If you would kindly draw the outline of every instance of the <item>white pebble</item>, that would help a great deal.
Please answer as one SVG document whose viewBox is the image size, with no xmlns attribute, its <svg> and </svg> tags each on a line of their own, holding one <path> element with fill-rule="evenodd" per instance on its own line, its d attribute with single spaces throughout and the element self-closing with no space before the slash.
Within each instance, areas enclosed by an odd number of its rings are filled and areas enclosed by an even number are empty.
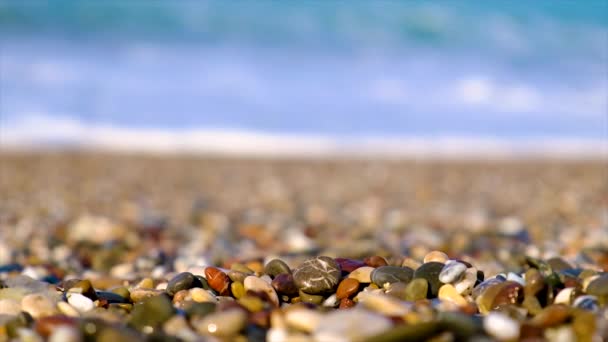
<svg viewBox="0 0 608 342">
<path fill-rule="evenodd" d="M 67 295 L 67 299 L 68 303 L 74 307 L 74 308 L 80 312 L 86 312 L 92 310 L 95 306 L 94 302 L 92 300 L 85 296 L 81 294 L 77 293 L 68 293 Z"/>
<path fill-rule="evenodd" d="M 517 274 L 512 272 L 509 272 L 507 275 L 506 279 L 510 281 L 514 281 L 518 283 L 523 286 L 525 286 L 525 282 L 524 278 L 523 278 Z"/>
<path fill-rule="evenodd" d="M 555 298 L 554 303 L 557 304 L 565 304 L 569 305 L 572 297 L 572 295 L 575 289 L 572 287 L 562 289 Z"/>
<path fill-rule="evenodd" d="M 520 331 L 520 327 L 518 322 L 506 315 L 498 312 L 490 312 L 485 318 L 483 324 L 484 328 L 488 334 L 496 338 L 496 339 L 504 341 L 515 340 L 519 338 Z"/>
</svg>

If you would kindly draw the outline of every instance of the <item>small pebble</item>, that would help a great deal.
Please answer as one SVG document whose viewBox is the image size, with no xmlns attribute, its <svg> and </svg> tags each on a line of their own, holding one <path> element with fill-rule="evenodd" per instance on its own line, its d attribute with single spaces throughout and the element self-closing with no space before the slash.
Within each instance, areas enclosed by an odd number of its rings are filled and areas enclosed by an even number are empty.
<svg viewBox="0 0 608 342">
<path fill-rule="evenodd" d="M 492 312 L 485 317 L 483 321 L 483 326 L 486 332 L 491 336 L 501 341 L 510 341 L 519 339 L 520 330 L 520 326 L 518 322 L 506 315 L 502 313 L 496 312 Z"/>
</svg>

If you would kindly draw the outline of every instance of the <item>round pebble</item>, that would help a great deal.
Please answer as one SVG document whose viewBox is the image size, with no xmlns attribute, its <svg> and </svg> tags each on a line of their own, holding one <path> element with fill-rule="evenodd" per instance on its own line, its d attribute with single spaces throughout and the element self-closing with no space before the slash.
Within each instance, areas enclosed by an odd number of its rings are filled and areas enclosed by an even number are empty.
<svg viewBox="0 0 608 342">
<path fill-rule="evenodd" d="M 294 270 L 293 274 L 294 282 L 299 289 L 310 294 L 316 294 L 325 293 L 333 290 L 336 288 L 341 277 L 341 272 L 339 264 L 329 257 L 323 256 L 309 259 Z"/>
<path fill-rule="evenodd" d="M 518 322 L 506 315 L 502 313 L 496 312 L 492 312 L 485 317 L 483 321 L 483 326 L 486 332 L 491 336 L 501 341 L 510 341 L 519 339 L 520 330 L 520 326 Z"/>
<path fill-rule="evenodd" d="M 448 260 L 443 267 L 438 277 L 441 282 L 446 284 L 450 284 L 455 282 L 461 279 L 464 275 L 468 267 L 462 263 L 452 260 Z"/>
<path fill-rule="evenodd" d="M 393 266 L 380 266 L 373 270 L 370 276 L 371 281 L 375 284 L 381 287 L 388 283 L 402 282 L 407 283 L 412 279 L 414 272 L 411 268 L 407 267 Z"/>
</svg>

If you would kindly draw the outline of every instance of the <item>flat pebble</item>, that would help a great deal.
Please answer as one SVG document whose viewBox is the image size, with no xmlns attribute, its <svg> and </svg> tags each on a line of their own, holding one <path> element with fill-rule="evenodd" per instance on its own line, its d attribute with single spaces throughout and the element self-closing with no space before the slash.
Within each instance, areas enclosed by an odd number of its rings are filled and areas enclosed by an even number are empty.
<svg viewBox="0 0 608 342">
<path fill-rule="evenodd" d="M 377 285 L 381 287 L 388 283 L 402 282 L 407 283 L 411 280 L 413 276 L 414 270 L 408 267 L 394 266 L 379 266 L 373 270 L 370 276 L 371 281 Z"/>
<path fill-rule="evenodd" d="M 262 292 L 266 294 L 271 302 L 275 307 L 279 307 L 279 299 L 277 294 L 273 287 L 270 284 L 256 276 L 248 276 L 244 282 L 244 287 L 246 291 Z"/>
<path fill-rule="evenodd" d="M 294 282 L 299 289 L 310 294 L 317 294 L 329 292 L 336 288 L 341 277 L 341 270 L 339 264 L 331 258 L 326 256 L 319 256 L 321 257 L 312 258 L 307 260 L 293 271 Z"/>
<path fill-rule="evenodd" d="M 464 264 L 454 260 L 450 260 L 446 262 L 440 273 L 438 277 L 441 282 L 446 284 L 455 282 L 461 279 L 465 272 L 467 268 Z"/>
<path fill-rule="evenodd" d="M 351 272 L 348 276 L 348 278 L 351 278 L 356 280 L 360 282 L 361 283 L 371 283 L 371 275 L 375 268 L 368 266 L 363 266 L 365 267 L 360 267 Z"/>
<path fill-rule="evenodd" d="M 353 278 L 344 278 L 339 284 L 336 293 L 338 299 L 347 298 L 357 293 L 360 285 L 360 283 L 357 279 Z"/>
<path fill-rule="evenodd" d="M 68 303 L 80 312 L 86 312 L 92 310 L 95 306 L 94 302 L 92 300 L 85 296 L 81 294 L 77 293 L 69 293 L 66 295 Z"/>
</svg>

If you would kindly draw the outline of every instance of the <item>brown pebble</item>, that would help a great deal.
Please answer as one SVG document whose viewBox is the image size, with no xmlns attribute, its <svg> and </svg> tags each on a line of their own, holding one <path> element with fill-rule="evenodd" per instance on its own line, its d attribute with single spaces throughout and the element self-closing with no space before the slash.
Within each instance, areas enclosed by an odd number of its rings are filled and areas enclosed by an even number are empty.
<svg viewBox="0 0 608 342">
<path fill-rule="evenodd" d="M 376 255 L 374 256 L 367 257 L 362 261 L 368 266 L 370 266 L 376 268 L 381 266 L 385 266 L 389 265 L 385 258 Z"/>
<path fill-rule="evenodd" d="M 335 258 L 334 260 L 340 265 L 340 269 L 344 272 L 350 273 L 356 269 L 367 265 L 364 262 L 357 260 L 345 258 Z"/>
<path fill-rule="evenodd" d="M 273 279 L 271 284 L 278 293 L 282 295 L 286 295 L 290 297 L 298 295 L 298 289 L 295 283 L 292 275 L 287 273 L 283 273 L 278 275 Z"/>
<path fill-rule="evenodd" d="M 229 294 L 230 278 L 226 274 L 217 268 L 209 266 L 205 268 L 205 276 L 210 287 L 221 295 L 223 296 Z"/>
<path fill-rule="evenodd" d="M 530 321 L 536 326 L 543 327 L 550 327 L 559 325 L 565 322 L 569 318 L 570 314 L 570 310 L 566 305 L 560 304 L 556 304 L 548 306 L 544 309 Z"/>
<path fill-rule="evenodd" d="M 336 293 L 337 299 L 342 299 L 351 297 L 353 295 L 358 292 L 360 282 L 353 278 L 344 278 L 339 284 Z"/>
<path fill-rule="evenodd" d="M 524 297 L 523 294 L 523 286 L 517 282 L 511 281 L 505 281 L 500 291 L 496 295 L 492 303 L 492 307 L 496 308 L 503 305 L 516 304 L 522 302 Z"/>
</svg>

